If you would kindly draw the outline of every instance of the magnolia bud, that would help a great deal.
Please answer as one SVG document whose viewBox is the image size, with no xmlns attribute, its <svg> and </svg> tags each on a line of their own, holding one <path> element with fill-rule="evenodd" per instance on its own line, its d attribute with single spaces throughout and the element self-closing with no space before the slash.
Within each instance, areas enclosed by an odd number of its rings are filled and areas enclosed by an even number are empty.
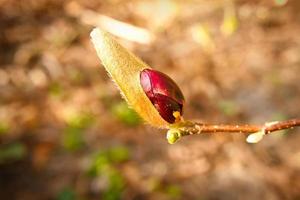
<svg viewBox="0 0 300 200">
<path fill-rule="evenodd" d="M 120 90 L 122 95 L 128 103 L 145 121 L 154 126 L 162 128 L 167 128 L 181 120 L 182 110 L 184 99 L 180 90 L 173 80 L 163 73 L 153 70 L 147 65 L 112 38 L 108 33 L 96 27 L 91 33 L 92 40 L 98 55 L 101 60 L 103 65 Z"/>
<path fill-rule="evenodd" d="M 181 91 L 177 85 L 170 77 L 165 74 L 155 70 L 151 69 L 144 69 L 140 75 L 140 79 L 142 87 L 147 96 L 151 102 L 155 107 L 163 119 L 172 124 L 178 121 L 182 115 L 184 99 L 183 95 Z"/>
</svg>

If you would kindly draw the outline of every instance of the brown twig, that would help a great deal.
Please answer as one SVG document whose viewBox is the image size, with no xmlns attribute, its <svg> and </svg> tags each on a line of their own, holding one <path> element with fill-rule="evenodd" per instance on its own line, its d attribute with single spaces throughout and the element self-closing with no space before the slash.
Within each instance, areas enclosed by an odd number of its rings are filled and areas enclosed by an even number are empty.
<svg viewBox="0 0 300 200">
<path fill-rule="evenodd" d="M 253 139 L 259 141 L 263 135 L 273 132 L 285 129 L 293 128 L 299 126 L 300 126 L 300 119 L 290 119 L 292 120 L 281 121 L 269 122 L 262 125 L 235 125 L 211 124 L 207 124 L 195 122 L 186 121 L 176 127 L 171 128 L 167 136 L 169 142 L 172 143 L 176 142 L 180 137 L 185 136 L 206 133 L 239 133 L 252 134 L 250 133 L 258 134 L 257 137 L 259 139 Z"/>
<path fill-rule="evenodd" d="M 264 130 L 264 133 L 267 134 L 275 131 L 292 128 L 295 127 L 300 126 L 300 119 L 292 119 L 290 120 L 282 121 L 265 123 L 264 125 L 221 125 L 205 124 L 194 122 L 189 122 L 180 128 L 182 136 L 189 135 L 191 135 L 203 133 L 215 133 L 219 132 L 230 133 L 247 133 L 245 134 L 258 132 Z"/>
</svg>

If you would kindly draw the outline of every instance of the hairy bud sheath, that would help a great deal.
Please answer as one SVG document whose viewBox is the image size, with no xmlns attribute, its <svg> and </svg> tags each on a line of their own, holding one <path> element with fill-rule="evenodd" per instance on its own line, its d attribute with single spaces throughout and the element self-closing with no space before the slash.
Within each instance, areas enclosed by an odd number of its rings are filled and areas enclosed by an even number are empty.
<svg viewBox="0 0 300 200">
<path fill-rule="evenodd" d="M 182 114 L 184 99 L 183 95 L 181 91 L 175 82 L 169 77 L 165 74 L 155 70 L 151 69 L 144 69 L 141 73 L 140 78 L 142 87 L 145 92 L 147 96 L 158 111 L 162 118 L 168 122 L 172 124 L 172 123 L 176 122 L 176 118 L 180 117 Z M 176 112 L 178 112 L 179 116 L 176 116 Z"/>
<path fill-rule="evenodd" d="M 96 27 L 91 33 L 92 42 L 103 65 L 120 90 L 123 96 L 128 103 L 145 121 L 154 126 L 162 128 L 168 128 L 173 123 L 178 121 L 175 119 L 180 119 L 182 112 L 183 96 L 178 87 L 169 77 L 159 72 L 153 70 L 147 65 L 125 48 L 123 47 L 106 32 Z M 147 86 L 147 75 L 149 79 L 151 86 L 149 90 L 149 83 Z"/>
</svg>

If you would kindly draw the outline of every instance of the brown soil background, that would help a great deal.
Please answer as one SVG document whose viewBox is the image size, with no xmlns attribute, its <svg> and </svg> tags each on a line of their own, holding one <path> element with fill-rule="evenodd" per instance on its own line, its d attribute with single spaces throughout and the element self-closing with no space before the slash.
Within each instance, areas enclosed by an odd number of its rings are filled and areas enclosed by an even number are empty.
<svg viewBox="0 0 300 200">
<path fill-rule="evenodd" d="M 154 34 L 153 43 L 145 45 L 118 38 L 120 42 L 152 67 L 170 75 L 178 84 L 186 97 L 185 118 L 214 123 L 263 123 L 268 121 L 300 117 L 300 1 L 292 0 L 281 6 L 270 0 L 254 1 L 239 0 L 235 1 L 199 0 L 178 1 L 96 0 L 87 1 L 33 0 L 0 0 L 0 199 L 18 199 L 22 200 L 49 199 L 69 200 L 76 199 L 269 199 L 300 199 L 300 130 L 296 129 L 269 135 L 256 145 L 245 143 L 246 134 L 223 134 L 192 136 L 184 138 L 174 145 L 166 144 L 165 131 L 153 128 L 140 122 L 124 104 L 117 89 L 107 75 L 100 63 L 89 39 L 89 32 L 94 27 L 82 19 L 89 10 L 145 29 Z M 121 146 L 128 157 L 115 161 L 108 161 L 98 174 L 91 176 L 86 174 L 93 162 L 93 154 L 99 151 L 103 153 Z M 238 22 L 237 29 L 229 36 L 224 35 L 221 30 L 225 11 L 234 8 Z M 194 39 L 191 29 L 200 24 L 209 32 L 209 38 L 199 43 Z M 120 187 L 113 180 L 111 173 L 122 183 Z"/>
</svg>

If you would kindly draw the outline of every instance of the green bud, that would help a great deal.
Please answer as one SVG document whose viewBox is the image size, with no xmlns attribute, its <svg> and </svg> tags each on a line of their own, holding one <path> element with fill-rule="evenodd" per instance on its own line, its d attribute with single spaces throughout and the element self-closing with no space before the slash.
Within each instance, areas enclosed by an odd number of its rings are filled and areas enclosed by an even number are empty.
<svg viewBox="0 0 300 200">
<path fill-rule="evenodd" d="M 173 144 L 178 141 L 181 137 L 181 135 L 180 130 L 175 128 L 170 128 L 172 129 L 168 130 L 166 137 L 169 143 L 169 144 Z"/>
</svg>

